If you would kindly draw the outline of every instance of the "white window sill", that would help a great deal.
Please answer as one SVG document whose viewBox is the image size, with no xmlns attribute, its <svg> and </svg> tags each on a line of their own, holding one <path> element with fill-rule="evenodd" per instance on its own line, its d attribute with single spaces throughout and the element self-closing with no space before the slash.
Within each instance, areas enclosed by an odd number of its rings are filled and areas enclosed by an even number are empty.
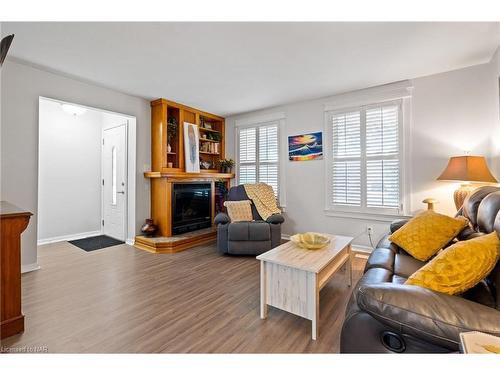
<svg viewBox="0 0 500 375">
<path fill-rule="evenodd" d="M 326 216 L 352 219 L 376 221 L 389 223 L 395 220 L 404 219 L 410 219 L 412 216 L 400 214 L 382 214 L 376 213 L 354 212 L 350 212 L 328 209 L 324 210 Z"/>
</svg>

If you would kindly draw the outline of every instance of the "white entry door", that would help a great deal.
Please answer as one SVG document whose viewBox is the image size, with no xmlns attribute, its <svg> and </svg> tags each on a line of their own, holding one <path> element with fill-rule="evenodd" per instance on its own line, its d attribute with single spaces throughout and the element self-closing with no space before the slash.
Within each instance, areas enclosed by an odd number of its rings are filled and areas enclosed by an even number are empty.
<svg viewBox="0 0 500 375">
<path fill-rule="evenodd" d="M 127 188 L 126 184 L 127 178 L 126 174 L 127 168 L 127 124 L 103 130 L 102 160 L 103 208 L 103 234 L 124 241 L 126 234 L 126 218 Z"/>
</svg>

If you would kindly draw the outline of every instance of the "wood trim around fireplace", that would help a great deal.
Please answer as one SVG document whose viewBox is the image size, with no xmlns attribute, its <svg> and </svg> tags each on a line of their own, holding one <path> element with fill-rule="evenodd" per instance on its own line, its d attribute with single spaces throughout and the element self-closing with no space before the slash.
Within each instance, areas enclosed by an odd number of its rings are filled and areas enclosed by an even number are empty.
<svg viewBox="0 0 500 375">
<path fill-rule="evenodd" d="M 202 244 L 215 241 L 216 231 L 214 227 L 177 236 L 172 236 L 172 191 L 174 183 L 183 182 L 210 182 L 212 190 L 211 199 L 211 222 L 213 223 L 215 212 L 215 183 L 222 180 L 229 189 L 230 182 L 234 177 L 234 173 L 221 173 L 214 169 L 203 169 L 198 173 L 186 173 L 183 148 L 182 131 L 184 121 L 197 124 L 205 132 L 210 132 L 218 134 L 218 138 L 200 139 L 200 147 L 202 142 L 219 143 L 218 153 L 207 153 L 200 155 L 204 161 L 208 161 L 213 164 L 219 159 L 224 159 L 225 118 L 177 103 L 163 99 L 158 99 L 151 102 L 152 111 L 151 128 L 151 152 L 152 170 L 144 173 L 144 177 L 150 179 L 151 197 L 151 217 L 159 229 L 154 237 L 135 236 L 135 246 L 140 249 L 160 253 L 169 253 L 181 251 Z M 169 129 L 168 122 L 169 118 L 177 121 L 177 129 L 174 135 L 167 136 Z"/>
</svg>

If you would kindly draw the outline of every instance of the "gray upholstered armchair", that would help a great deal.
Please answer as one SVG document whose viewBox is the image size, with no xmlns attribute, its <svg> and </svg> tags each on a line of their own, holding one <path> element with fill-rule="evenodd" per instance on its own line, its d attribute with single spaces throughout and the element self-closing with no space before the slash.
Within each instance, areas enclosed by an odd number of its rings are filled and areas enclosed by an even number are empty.
<svg viewBox="0 0 500 375">
<path fill-rule="evenodd" d="M 227 254 L 248 255 L 258 255 L 271 249 L 279 245 L 281 240 L 281 225 L 284 221 L 283 215 L 275 214 L 264 221 L 258 213 L 254 204 L 251 204 L 252 214 L 254 221 L 248 222 L 236 222 L 232 223 L 228 215 L 224 213 L 218 213 L 213 222 L 217 227 L 217 248 L 219 252 Z M 243 185 L 230 188 L 227 200 L 231 201 L 250 200 L 247 195 Z"/>
</svg>

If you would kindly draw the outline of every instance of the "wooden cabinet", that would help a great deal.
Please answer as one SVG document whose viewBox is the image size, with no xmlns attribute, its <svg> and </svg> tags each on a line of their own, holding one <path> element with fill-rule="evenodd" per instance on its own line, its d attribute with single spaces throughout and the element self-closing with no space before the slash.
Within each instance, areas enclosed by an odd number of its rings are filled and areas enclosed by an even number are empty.
<svg viewBox="0 0 500 375">
<path fill-rule="evenodd" d="M 183 130 L 184 122 L 188 122 L 199 126 L 200 140 L 200 167 L 202 172 L 218 172 L 217 167 L 219 159 L 224 159 L 224 146 L 225 124 L 224 118 L 177 103 L 164 99 L 158 99 L 151 102 L 152 112 L 151 137 L 152 153 L 152 172 L 183 172 L 185 167 L 184 162 L 184 147 Z M 174 127 L 168 125 L 173 122 Z M 175 127 L 175 131 L 171 130 Z"/>
<path fill-rule="evenodd" d="M 0 203 L 0 283 L 1 296 L 0 311 L 0 338 L 5 338 L 24 331 L 24 318 L 21 307 L 21 234 L 27 227 L 32 214 L 2 200 Z"/>
</svg>

